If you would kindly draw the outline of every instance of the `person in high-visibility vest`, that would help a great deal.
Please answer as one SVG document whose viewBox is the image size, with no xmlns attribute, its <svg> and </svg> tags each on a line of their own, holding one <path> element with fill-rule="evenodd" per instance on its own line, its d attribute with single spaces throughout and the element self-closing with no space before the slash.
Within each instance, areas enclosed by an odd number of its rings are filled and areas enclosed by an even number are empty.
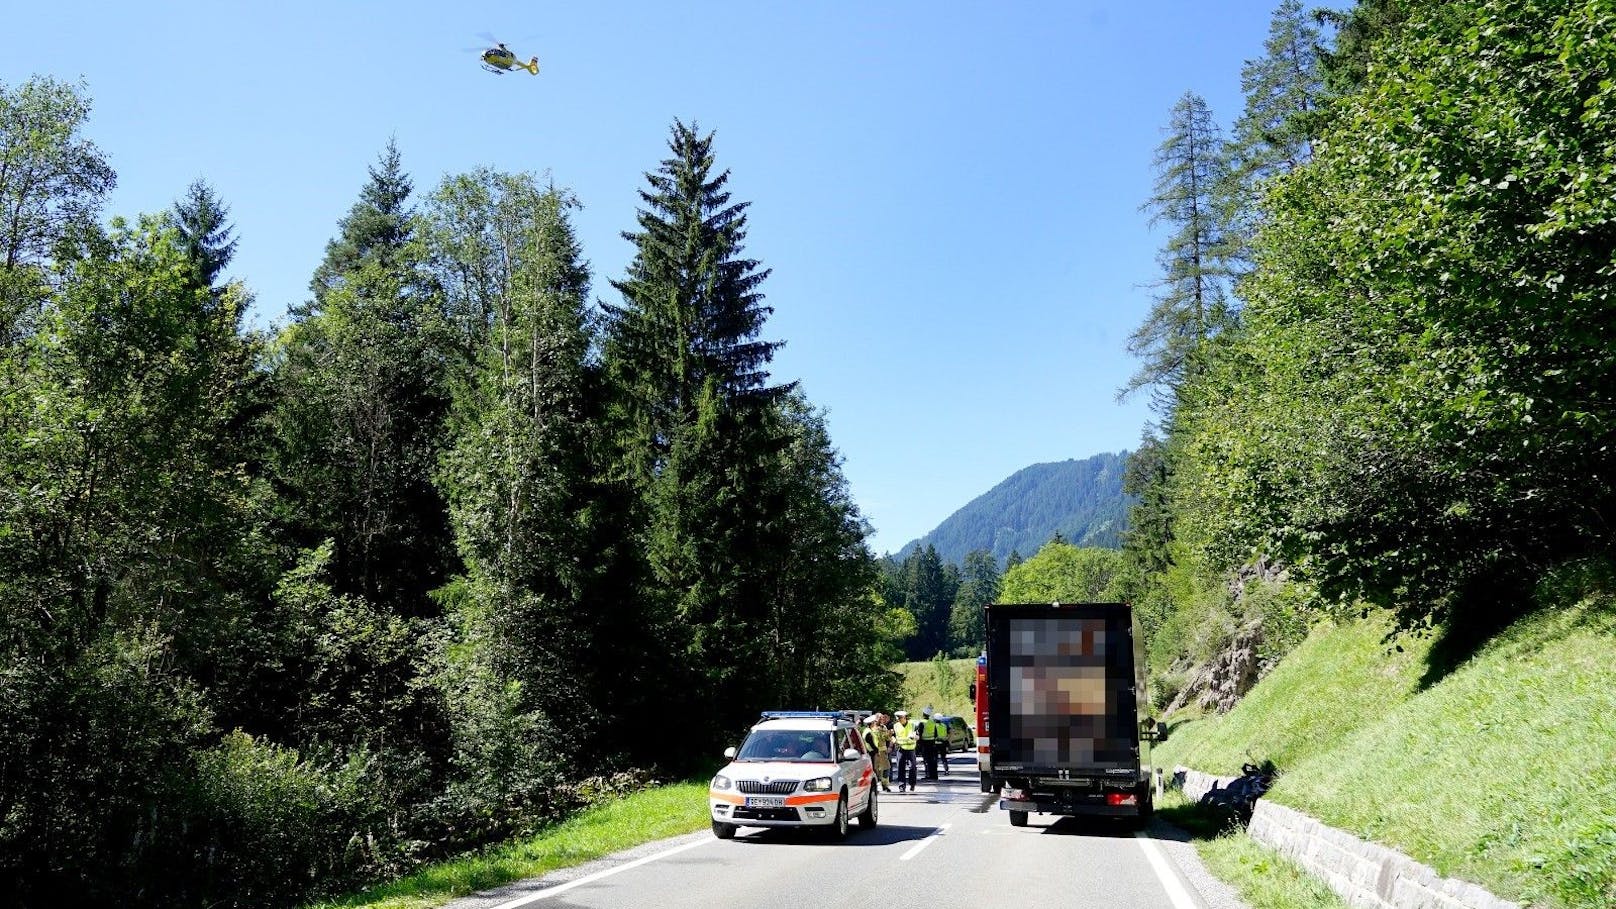
<svg viewBox="0 0 1616 909">
<path fill-rule="evenodd" d="M 918 723 L 909 722 L 907 710 L 895 710 L 896 721 L 893 726 L 893 734 L 898 756 L 897 783 L 900 792 L 917 789 L 916 749 L 918 742 Z"/>
<path fill-rule="evenodd" d="M 871 755 L 876 778 L 881 790 L 891 792 L 888 780 L 890 772 L 890 733 L 882 724 L 883 716 L 877 712 L 864 718 L 865 728 L 863 735 L 867 751 Z"/>
<path fill-rule="evenodd" d="M 939 756 L 946 744 L 946 726 L 932 717 L 932 708 L 928 705 L 923 711 L 923 718 L 919 725 L 918 735 L 920 755 L 925 764 L 925 780 L 934 782 L 939 780 L 938 768 Z"/>
</svg>

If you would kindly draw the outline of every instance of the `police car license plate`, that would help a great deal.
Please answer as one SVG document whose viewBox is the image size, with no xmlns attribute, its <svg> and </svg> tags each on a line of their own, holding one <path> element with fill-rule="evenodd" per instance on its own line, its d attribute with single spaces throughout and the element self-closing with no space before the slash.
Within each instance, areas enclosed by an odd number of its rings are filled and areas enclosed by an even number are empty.
<svg viewBox="0 0 1616 909">
<path fill-rule="evenodd" d="M 782 797 L 746 797 L 746 807 L 761 808 L 778 808 L 785 807 L 785 799 Z"/>
</svg>

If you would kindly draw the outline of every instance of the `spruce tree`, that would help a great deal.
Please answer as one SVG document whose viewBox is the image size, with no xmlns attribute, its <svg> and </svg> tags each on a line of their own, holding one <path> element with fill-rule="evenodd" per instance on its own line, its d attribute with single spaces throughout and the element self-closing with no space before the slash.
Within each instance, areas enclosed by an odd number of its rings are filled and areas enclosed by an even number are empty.
<svg viewBox="0 0 1616 909">
<path fill-rule="evenodd" d="M 1157 257 L 1164 273 L 1150 313 L 1129 338 L 1127 350 L 1144 361 L 1120 393 L 1126 395 L 1147 387 L 1154 389 L 1154 405 L 1162 412 L 1171 413 L 1179 387 L 1194 374 L 1203 343 L 1231 324 L 1233 317 L 1225 289 L 1229 274 L 1226 231 L 1218 191 L 1223 182 L 1223 138 L 1203 98 L 1188 91 L 1173 106 L 1165 140 L 1159 145 L 1153 162 L 1157 172 L 1154 195 L 1144 204 L 1152 225 L 1165 222 L 1171 232 Z"/>
<path fill-rule="evenodd" d="M 229 210 L 204 180 L 198 178 L 188 187 L 185 197 L 173 204 L 172 215 L 186 251 L 196 268 L 200 285 L 210 287 L 215 285 L 220 274 L 233 258 L 237 244 L 228 220 Z"/>
<path fill-rule="evenodd" d="M 415 245 L 407 197 L 411 183 L 402 173 L 398 151 L 390 142 L 314 276 L 314 302 L 294 313 L 295 322 L 282 334 L 276 376 L 280 391 L 275 415 L 278 479 L 290 491 L 288 519 L 295 543 L 310 549 L 329 537 L 335 543 L 330 569 L 338 592 L 357 594 L 398 613 L 419 615 L 436 612 L 426 594 L 445 579 L 452 556 L 445 506 L 432 481 L 448 403 L 448 367 L 437 303 Z"/>
<path fill-rule="evenodd" d="M 934 545 L 929 544 L 922 550 L 917 548 L 906 562 L 906 606 L 915 618 L 917 632 L 908 647 L 911 659 L 928 659 L 948 648 L 950 612 L 959 583 L 957 569 L 943 563 Z"/>
<path fill-rule="evenodd" d="M 368 168 L 369 179 L 362 189 L 358 200 L 338 225 L 338 235 L 328 242 L 324 259 L 315 271 L 310 285 L 317 306 L 323 304 L 327 294 L 350 278 L 364 262 L 373 261 L 385 271 L 408 267 L 404 254 L 412 235 L 410 199 L 414 184 L 403 170 L 401 155 L 394 140 L 390 139 L 375 165 Z"/>
<path fill-rule="evenodd" d="M 1247 104 L 1226 147 L 1227 159 L 1220 196 L 1226 212 L 1228 256 L 1242 264 L 1250 261 L 1249 246 L 1259 221 L 1258 209 L 1264 182 L 1303 165 L 1311 156 L 1311 137 L 1319 126 L 1318 117 L 1325 91 L 1321 62 L 1321 36 L 1318 28 L 1305 13 L 1300 0 L 1283 0 L 1272 16 L 1263 58 L 1246 62 L 1240 77 Z"/>
<path fill-rule="evenodd" d="M 1001 586 L 1001 576 L 997 561 L 989 550 L 979 548 L 967 554 L 961 569 L 961 582 L 953 604 L 950 620 L 950 636 L 954 654 L 968 656 L 977 652 L 985 643 L 984 607 L 998 600 Z"/>
<path fill-rule="evenodd" d="M 703 700 L 721 729 L 743 721 L 757 708 L 758 680 L 766 674 L 768 642 L 761 633 L 776 594 L 759 568 L 761 529 L 777 527 L 787 507 L 771 478 L 775 458 L 789 440 L 773 411 L 790 386 L 768 385 L 767 366 L 779 343 L 758 340 L 769 309 L 760 289 L 769 272 L 744 254 L 747 204 L 730 201 L 728 170 L 714 173 L 713 137 L 676 120 L 669 143 L 671 155 L 647 178 L 636 230 L 623 234 L 637 249 L 624 279 L 613 282 L 622 304 L 606 304 L 605 360 L 615 389 L 625 473 L 639 490 L 647 562 L 653 585 L 646 598 L 660 602 L 680 630 L 686 662 L 709 690 Z"/>
<path fill-rule="evenodd" d="M 645 468 L 656 473 L 677 429 L 695 423 L 705 387 L 728 406 L 755 409 L 789 391 L 785 386 L 768 387 L 767 366 L 780 343 L 757 340 L 765 320 L 772 312 L 759 289 L 770 273 L 744 254 L 747 203 L 730 201 L 728 170 L 714 174 L 713 133 L 701 136 L 694 127 L 675 121 L 669 145 L 671 154 L 656 172 L 645 174 L 651 189 L 640 191 L 639 230 L 623 234 L 637 249 L 625 279 L 611 282 L 624 298 L 621 305 L 606 304 L 608 359 L 634 413 L 641 436 L 652 447 Z"/>
</svg>

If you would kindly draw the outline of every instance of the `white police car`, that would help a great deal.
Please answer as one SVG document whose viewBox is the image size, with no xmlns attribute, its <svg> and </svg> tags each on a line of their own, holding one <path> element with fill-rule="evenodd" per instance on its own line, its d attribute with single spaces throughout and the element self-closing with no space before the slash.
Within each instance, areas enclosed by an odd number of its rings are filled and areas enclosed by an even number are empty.
<svg viewBox="0 0 1616 909">
<path fill-rule="evenodd" d="M 738 749 L 731 747 L 724 754 L 732 761 L 711 780 L 709 799 L 713 833 L 721 839 L 733 838 L 740 826 L 825 828 L 838 838 L 847 836 L 850 815 L 866 828 L 874 828 L 878 821 L 877 787 L 871 758 L 865 751 L 854 712 L 766 711 Z"/>
</svg>

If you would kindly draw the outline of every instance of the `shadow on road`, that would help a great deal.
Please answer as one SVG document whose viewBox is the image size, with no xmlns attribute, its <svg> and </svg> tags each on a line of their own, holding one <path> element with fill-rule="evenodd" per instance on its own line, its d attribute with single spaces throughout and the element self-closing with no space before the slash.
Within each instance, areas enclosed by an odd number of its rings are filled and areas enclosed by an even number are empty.
<svg viewBox="0 0 1616 909">
<path fill-rule="evenodd" d="M 937 831 L 936 826 L 904 826 L 883 824 L 872 830 L 852 827 L 846 840 L 837 840 L 820 830 L 793 828 L 745 828 L 731 843 L 747 845 L 762 845 L 791 843 L 858 847 L 881 846 L 924 839 Z"/>
<path fill-rule="evenodd" d="M 1029 819 L 1029 826 L 1036 826 L 1041 821 L 1049 824 L 1041 832 L 1046 835 L 1121 838 L 1131 838 L 1134 834 L 1134 823 L 1133 819 L 1072 816 L 1062 816 L 1058 817 L 1033 815 Z"/>
</svg>

